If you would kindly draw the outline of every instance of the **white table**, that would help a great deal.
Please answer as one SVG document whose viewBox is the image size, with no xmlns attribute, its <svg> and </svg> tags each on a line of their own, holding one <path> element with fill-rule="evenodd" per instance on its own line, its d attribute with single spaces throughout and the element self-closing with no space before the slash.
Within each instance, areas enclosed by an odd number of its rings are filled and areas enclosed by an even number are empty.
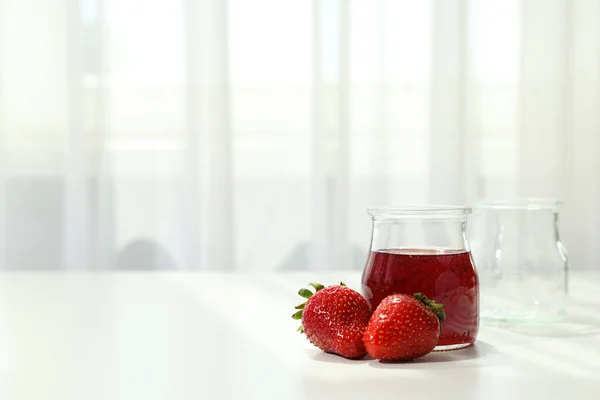
<svg viewBox="0 0 600 400">
<path fill-rule="evenodd" d="M 278 274 L 130 273 L 67 274 L 61 273 L 3 273 L 0 279 L 0 399 L 141 399 L 343 399 L 358 398 L 381 399 L 600 399 L 600 294 L 600 274 L 575 274 L 572 279 L 573 297 L 569 324 L 549 330 L 539 337 L 529 332 L 483 327 L 477 345 L 467 350 L 431 354 L 418 361 L 400 364 L 386 364 L 373 360 L 350 361 L 318 351 L 296 330 L 298 322 L 290 319 L 294 307 L 301 299 L 295 291 L 313 279 L 329 285 L 343 278 L 350 286 L 359 287 L 359 274 L 351 272 L 279 273 Z"/>
</svg>

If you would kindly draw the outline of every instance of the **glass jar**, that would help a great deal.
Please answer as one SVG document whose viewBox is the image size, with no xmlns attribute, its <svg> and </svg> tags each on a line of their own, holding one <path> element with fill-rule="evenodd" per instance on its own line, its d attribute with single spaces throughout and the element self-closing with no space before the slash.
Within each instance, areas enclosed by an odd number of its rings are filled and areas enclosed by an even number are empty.
<svg viewBox="0 0 600 400">
<path fill-rule="evenodd" d="M 414 294 L 419 292 L 444 305 L 446 317 L 436 350 L 450 350 L 468 346 L 476 340 L 479 323 L 479 295 L 478 276 L 469 249 L 465 233 L 466 222 L 470 209 L 458 206 L 425 206 L 421 207 L 378 207 L 368 209 L 368 213 L 372 218 L 372 232 L 371 247 L 362 278 L 362 293 L 374 310 L 385 297 L 397 293 Z"/>
<path fill-rule="evenodd" d="M 531 323 L 560 321 L 565 315 L 565 306 L 567 291 L 567 254 L 559 234 L 559 211 L 563 202 L 550 199 L 525 199 L 511 202 L 487 202 L 476 204 L 473 208 L 474 213 L 469 223 L 468 232 L 480 276 L 482 296 L 482 318 L 488 321 L 504 323 Z"/>
</svg>

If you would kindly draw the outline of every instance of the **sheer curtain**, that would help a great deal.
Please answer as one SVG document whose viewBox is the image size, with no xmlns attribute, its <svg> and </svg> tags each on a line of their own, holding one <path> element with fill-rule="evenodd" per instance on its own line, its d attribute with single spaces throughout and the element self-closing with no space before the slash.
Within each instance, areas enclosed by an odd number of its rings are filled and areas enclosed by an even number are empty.
<svg viewBox="0 0 600 400">
<path fill-rule="evenodd" d="M 600 3 L 596 0 L 352 0 L 152 0 L 0 0 L 0 267 L 10 269 L 75 269 L 275 270 L 321 268 L 362 268 L 371 230 L 365 207 L 384 204 L 469 203 L 478 199 L 549 195 L 566 201 L 561 224 L 573 268 L 597 268 L 600 257 Z"/>
</svg>

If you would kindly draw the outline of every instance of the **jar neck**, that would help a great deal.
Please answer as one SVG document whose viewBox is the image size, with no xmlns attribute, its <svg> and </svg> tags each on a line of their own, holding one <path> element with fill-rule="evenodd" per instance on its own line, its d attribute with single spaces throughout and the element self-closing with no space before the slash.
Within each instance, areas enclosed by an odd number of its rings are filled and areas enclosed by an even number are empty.
<svg viewBox="0 0 600 400">
<path fill-rule="evenodd" d="M 405 249 L 413 251 L 418 251 L 422 250 L 426 252 L 436 251 L 469 251 L 465 233 L 466 217 L 448 219 L 421 219 L 397 220 L 373 219 L 373 226 L 371 246 L 371 251 L 399 249 Z"/>
<path fill-rule="evenodd" d="M 492 229 L 494 232 L 486 232 L 481 229 L 475 229 L 473 233 L 474 236 L 490 235 L 491 234 L 496 237 L 496 241 L 505 245 L 511 245 L 517 248 L 545 248 L 549 251 L 555 250 L 556 244 L 560 242 L 559 225 L 559 215 L 557 211 L 547 210 L 487 210 L 484 212 L 477 212 L 473 219 L 475 228 L 483 223 L 483 228 Z M 477 237 L 473 240 L 479 240 Z"/>
</svg>

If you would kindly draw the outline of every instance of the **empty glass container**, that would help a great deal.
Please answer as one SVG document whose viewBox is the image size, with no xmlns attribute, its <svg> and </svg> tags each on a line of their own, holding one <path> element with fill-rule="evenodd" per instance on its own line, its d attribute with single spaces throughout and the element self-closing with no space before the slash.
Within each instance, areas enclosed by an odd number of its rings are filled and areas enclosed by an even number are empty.
<svg viewBox="0 0 600 400">
<path fill-rule="evenodd" d="M 563 202 L 549 199 L 526 199 L 512 202 L 485 202 L 477 204 L 473 207 L 473 214 L 468 227 L 468 235 L 473 256 L 479 273 L 481 296 L 481 316 L 484 321 L 509 322 L 547 322 L 560 320 L 564 317 L 567 291 L 567 259 L 566 250 L 561 240 L 559 226 L 559 212 Z"/>
</svg>

